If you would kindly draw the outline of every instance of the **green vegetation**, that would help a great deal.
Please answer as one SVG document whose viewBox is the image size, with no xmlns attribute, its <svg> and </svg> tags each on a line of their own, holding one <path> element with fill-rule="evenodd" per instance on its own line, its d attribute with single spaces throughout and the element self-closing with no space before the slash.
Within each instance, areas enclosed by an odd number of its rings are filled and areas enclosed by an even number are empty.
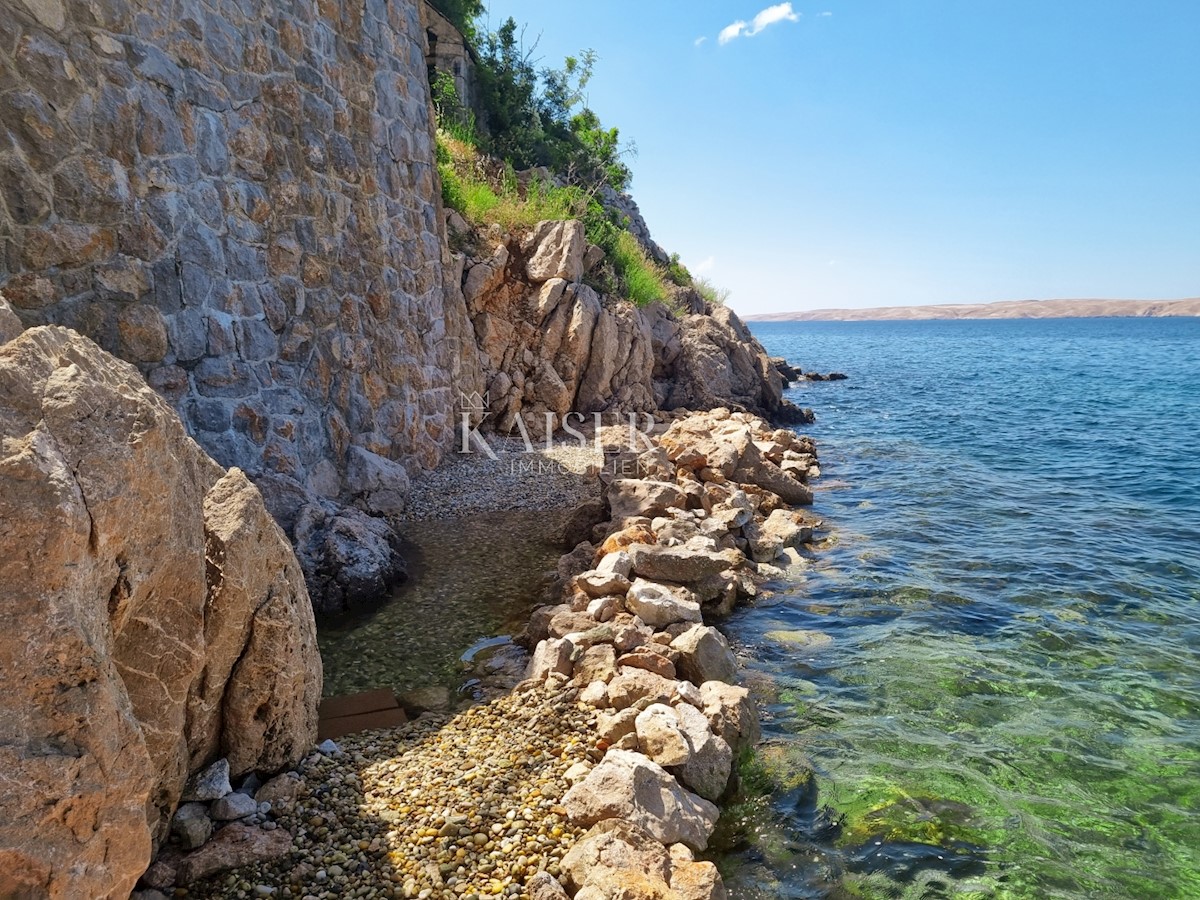
<svg viewBox="0 0 1200 900">
<path fill-rule="evenodd" d="M 652 262 L 637 240 L 627 231 L 622 231 L 618 236 L 611 258 L 619 276 L 624 284 L 626 295 L 635 305 L 642 307 L 654 302 L 666 300 L 668 295 L 667 281 L 664 272 Z"/>
<path fill-rule="evenodd" d="M 484 35 L 478 44 L 479 103 L 485 128 L 481 148 L 521 169 L 544 165 L 562 176 L 568 183 L 593 190 L 605 185 L 621 191 L 627 187 L 632 174 L 621 158 L 633 148 L 621 148 L 618 129 L 604 127 L 595 113 L 587 107 L 585 89 L 592 76 L 597 58 L 593 50 L 585 50 L 577 57 L 567 57 L 562 69 L 544 68 L 539 73 L 532 58 L 537 44 L 527 50 L 517 32 L 516 21 L 510 18 L 496 31 Z"/>
<path fill-rule="evenodd" d="M 670 274 L 653 262 L 638 242 L 591 193 L 578 186 L 559 187 L 534 179 L 522 186 L 510 165 L 497 163 L 486 156 L 472 143 L 440 127 L 437 138 L 437 155 L 443 202 L 474 224 L 497 224 L 507 231 L 526 229 L 543 220 L 577 218 L 583 221 L 588 240 L 605 250 L 609 271 L 600 275 L 597 286 L 604 291 L 619 294 L 639 306 L 670 298 Z"/>
<path fill-rule="evenodd" d="M 522 190 L 510 166 L 505 166 L 493 177 L 488 176 L 486 159 L 472 144 L 440 129 L 437 138 L 438 165 L 444 203 L 462 214 L 468 221 L 479 224 L 498 224 L 507 231 L 528 228 L 543 220 L 579 217 L 584 210 L 578 192 L 568 189 L 556 188 L 535 180 Z"/>
<path fill-rule="evenodd" d="M 676 255 L 666 268 L 655 263 L 619 218 L 598 200 L 603 189 L 625 190 L 632 176 L 622 157 L 633 151 L 621 145 L 617 128 L 605 128 L 586 102 L 586 90 L 598 58 L 591 49 L 566 59 L 561 69 L 537 69 L 532 56 L 534 48 L 526 49 L 511 17 L 496 31 L 480 35 L 464 28 L 478 55 L 479 115 L 463 106 L 451 77 L 440 73 L 431 88 L 438 124 L 437 151 L 443 201 L 474 224 L 499 224 L 506 231 L 528 229 L 541 220 L 573 218 L 583 220 L 588 240 L 605 251 L 605 262 L 590 280 L 600 291 L 624 296 L 639 307 L 670 299 L 673 285 L 688 286 L 693 279 Z M 437 7 L 458 24 L 450 8 L 466 14 L 476 7 L 470 0 L 459 0 L 457 6 L 445 0 Z M 554 179 L 518 179 L 515 172 L 545 166 Z"/>
</svg>

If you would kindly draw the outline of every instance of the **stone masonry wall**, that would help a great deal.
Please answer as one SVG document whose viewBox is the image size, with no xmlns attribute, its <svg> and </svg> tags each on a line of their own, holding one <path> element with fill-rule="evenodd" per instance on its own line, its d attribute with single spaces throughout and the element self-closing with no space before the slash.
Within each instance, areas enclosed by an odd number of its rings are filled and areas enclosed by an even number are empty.
<svg viewBox="0 0 1200 900">
<path fill-rule="evenodd" d="M 404 503 L 405 469 L 431 468 L 454 437 L 456 386 L 477 384 L 477 352 L 458 286 L 443 283 L 447 258 L 438 197 L 423 34 L 415 0 L 283 0 L 250 4 L 229 0 L 0 0 L 0 287 L 25 325 L 69 325 L 140 368 L 152 386 L 169 399 L 199 442 L 221 465 L 241 467 L 258 483 L 274 516 L 291 532 L 302 518 L 309 538 L 325 517 L 353 503 L 371 515 L 388 516 Z"/>
</svg>

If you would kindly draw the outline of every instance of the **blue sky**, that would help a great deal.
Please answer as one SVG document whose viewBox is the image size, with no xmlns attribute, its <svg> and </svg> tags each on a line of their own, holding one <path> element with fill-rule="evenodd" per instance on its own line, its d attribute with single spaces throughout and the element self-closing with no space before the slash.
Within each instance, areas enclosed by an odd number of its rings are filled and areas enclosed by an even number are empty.
<svg viewBox="0 0 1200 900">
<path fill-rule="evenodd" d="M 586 47 L 600 54 L 588 98 L 593 110 L 638 146 L 632 190 L 657 240 L 693 268 L 732 290 L 732 306 L 745 313 L 798 309 L 1057 298 L 1180 298 L 1200 295 L 1200 0 L 1008 0 L 821 0 L 795 3 L 596 0 L 491 0 L 492 27 L 510 15 L 528 26 L 526 38 L 547 66 Z"/>
</svg>

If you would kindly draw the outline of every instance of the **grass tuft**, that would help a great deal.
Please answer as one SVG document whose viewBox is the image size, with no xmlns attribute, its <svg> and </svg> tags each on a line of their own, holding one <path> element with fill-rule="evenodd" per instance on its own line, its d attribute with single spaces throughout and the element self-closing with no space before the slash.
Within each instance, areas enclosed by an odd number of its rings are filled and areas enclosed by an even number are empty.
<svg viewBox="0 0 1200 900">
<path fill-rule="evenodd" d="M 725 306 L 731 293 L 728 288 L 720 287 L 707 278 L 699 277 L 693 279 L 692 285 L 705 301 L 714 306 Z"/>
<path fill-rule="evenodd" d="M 623 230 L 617 237 L 614 247 L 610 254 L 618 275 L 624 283 L 628 299 L 640 308 L 656 301 L 665 301 L 668 295 L 667 279 L 665 274 L 649 257 L 633 235 Z"/>
</svg>

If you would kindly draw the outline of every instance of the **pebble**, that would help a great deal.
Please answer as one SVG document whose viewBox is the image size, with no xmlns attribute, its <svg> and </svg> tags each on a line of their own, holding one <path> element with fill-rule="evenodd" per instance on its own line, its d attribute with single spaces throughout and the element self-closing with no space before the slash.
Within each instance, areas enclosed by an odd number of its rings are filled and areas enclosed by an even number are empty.
<svg viewBox="0 0 1200 900">
<path fill-rule="evenodd" d="M 409 521 L 444 518 L 448 508 L 463 517 L 483 512 L 550 509 L 575 506 L 584 501 L 599 496 L 599 483 L 596 478 L 582 477 L 593 466 L 596 470 L 604 464 L 603 454 L 596 451 L 594 443 L 582 448 L 577 440 L 558 442 L 548 451 L 543 442 L 535 442 L 531 453 L 521 440 L 487 435 L 487 441 L 498 459 L 493 460 L 481 452 L 447 454 L 438 468 L 414 480 L 408 502 L 402 518 Z"/>
<path fill-rule="evenodd" d="M 293 834 L 296 843 L 290 858 L 225 874 L 188 886 L 188 898 L 373 898 L 416 898 L 420 900 L 463 900 L 470 897 L 527 897 L 525 883 L 541 870 L 560 876 L 560 861 L 584 830 L 568 823 L 561 799 L 570 785 L 565 773 L 588 758 L 588 721 L 595 711 L 576 702 L 575 691 L 550 693 L 540 686 L 524 685 L 515 692 L 456 714 L 428 715 L 396 728 L 343 737 L 338 754 L 310 757 L 305 770 L 305 788 L 291 808 L 275 811 L 278 825 Z"/>
</svg>

